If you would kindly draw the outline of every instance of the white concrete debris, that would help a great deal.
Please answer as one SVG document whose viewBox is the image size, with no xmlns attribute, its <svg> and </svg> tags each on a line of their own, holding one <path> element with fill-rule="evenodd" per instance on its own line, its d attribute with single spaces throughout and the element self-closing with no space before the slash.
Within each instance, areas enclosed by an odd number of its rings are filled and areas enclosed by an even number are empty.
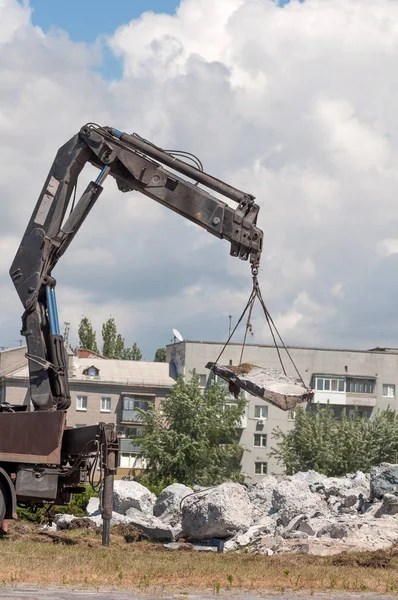
<svg viewBox="0 0 398 600">
<path fill-rule="evenodd" d="M 276 478 L 272 476 L 268 476 L 268 477 L 253 485 L 249 488 L 248 493 L 252 506 L 252 514 L 253 522 L 258 522 L 263 517 L 267 515 L 272 507 L 272 500 L 273 490 L 278 483 Z"/>
<path fill-rule="evenodd" d="M 87 514 L 90 516 L 96 516 L 100 514 L 100 509 L 99 498 L 97 497 L 91 497 L 89 500 L 86 510 Z"/>
<path fill-rule="evenodd" d="M 328 555 L 350 550 L 374 550 L 387 548 L 398 542 L 398 465 L 384 464 L 373 469 L 370 475 L 359 472 L 341 478 L 324 476 L 314 471 L 304 472 L 278 479 L 270 476 L 256 484 L 247 486 L 230 482 L 193 493 L 191 488 L 176 483 L 164 489 L 157 499 L 148 489 L 136 482 L 115 481 L 114 509 L 111 523 L 131 525 L 155 541 L 168 541 L 170 549 L 184 548 L 188 543 L 200 549 L 223 547 L 223 551 L 242 551 L 267 555 L 292 552 Z M 80 521 L 80 527 L 90 520 L 95 525 L 102 525 L 97 500 L 93 500 L 88 507 L 88 517 Z M 77 517 L 60 513 L 54 520 L 57 530 L 70 528 Z"/>
<path fill-rule="evenodd" d="M 319 514 L 323 515 L 328 512 L 328 507 L 320 501 L 320 495 L 316 492 L 312 492 L 307 482 L 301 478 L 290 477 L 286 477 L 273 489 L 272 502 L 273 509 L 278 512 L 278 517 L 281 521 L 283 526 L 287 526 L 293 518 L 303 513 L 309 517 L 315 516 Z"/>
<path fill-rule="evenodd" d="M 124 515 L 129 508 L 134 508 L 143 512 L 144 513 L 153 514 L 153 507 L 157 497 L 147 489 L 147 488 L 135 481 L 117 480 L 114 485 L 114 504 L 113 508 L 115 512 Z"/>
<path fill-rule="evenodd" d="M 398 465 L 383 463 L 381 465 L 371 469 L 370 476 L 370 496 L 371 500 L 376 499 L 382 499 L 385 494 L 390 493 L 394 494 L 398 492 Z"/>
<path fill-rule="evenodd" d="M 186 498 L 182 507 L 182 528 L 187 535 L 195 539 L 218 538 L 226 538 L 235 534 L 247 531 L 252 523 L 252 506 L 247 491 L 242 485 L 235 483 L 224 483 L 214 488 Z"/>
<path fill-rule="evenodd" d="M 144 513 L 134 508 L 127 509 L 126 518 L 126 522 L 141 531 L 151 539 L 157 541 L 174 541 L 175 537 L 175 534 L 172 528 L 166 525 L 165 523 L 155 516 Z"/>
<path fill-rule="evenodd" d="M 182 500 L 191 494 L 193 494 L 193 489 L 182 484 L 174 483 L 174 484 L 167 486 L 160 494 L 157 499 L 153 509 L 153 514 L 165 522 L 173 526 L 177 526 L 181 521 L 181 504 Z"/>
</svg>

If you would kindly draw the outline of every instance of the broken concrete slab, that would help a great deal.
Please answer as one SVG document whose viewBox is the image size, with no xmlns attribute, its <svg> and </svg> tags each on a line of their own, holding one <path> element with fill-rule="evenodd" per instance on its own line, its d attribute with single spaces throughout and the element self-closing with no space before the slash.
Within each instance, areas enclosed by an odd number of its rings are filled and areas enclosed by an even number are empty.
<svg viewBox="0 0 398 600">
<path fill-rule="evenodd" d="M 247 531 L 252 522 L 252 507 L 246 488 L 236 483 L 224 483 L 212 489 L 187 497 L 184 501 L 182 507 L 182 527 L 188 536 L 199 539 L 214 538 L 226 538 L 238 532 Z"/>
<path fill-rule="evenodd" d="M 181 503 L 183 499 L 193 493 L 193 489 L 182 484 L 175 483 L 164 488 L 158 497 L 153 508 L 153 514 L 157 517 L 173 526 L 178 525 L 181 521 Z"/>
<path fill-rule="evenodd" d="M 299 403 L 310 402 L 314 396 L 314 392 L 308 388 L 306 388 L 300 380 L 286 375 L 283 372 L 271 367 L 260 367 L 246 363 L 235 367 L 227 367 L 219 365 L 215 363 L 208 363 L 205 367 L 211 370 L 217 375 L 228 382 L 230 390 L 237 398 L 241 390 L 246 391 L 253 395 L 261 398 L 283 410 L 289 410 L 295 408 Z"/>
<path fill-rule="evenodd" d="M 272 506 L 272 498 L 273 490 L 277 485 L 277 479 L 272 476 L 268 476 L 257 483 L 249 487 L 248 494 L 252 507 L 253 524 L 255 523 L 263 517 L 267 516 Z"/>
<path fill-rule="evenodd" d="M 322 503 L 322 499 L 319 494 L 311 492 L 307 483 L 299 479 L 295 479 L 291 477 L 286 477 L 274 488 L 272 498 L 272 506 L 277 512 L 282 524 L 286 527 L 293 518 L 303 513 L 309 518 L 313 516 L 317 513 L 326 514 L 327 510 L 326 504 Z"/>
<path fill-rule="evenodd" d="M 378 499 L 381 500 L 385 494 L 398 494 L 398 464 L 382 463 L 381 465 L 372 468 L 370 474 L 370 500 Z"/>
<path fill-rule="evenodd" d="M 147 488 L 135 481 L 116 480 L 114 484 L 114 501 L 113 510 L 120 514 L 125 515 L 128 509 L 134 508 L 144 513 L 153 514 L 153 510 L 156 500 L 156 496 L 147 489 Z"/>
<path fill-rule="evenodd" d="M 126 523 L 132 525 L 154 541 L 174 541 L 175 537 L 173 530 L 158 518 L 152 515 L 146 514 L 135 508 L 129 508 L 126 513 Z"/>
<path fill-rule="evenodd" d="M 381 505 L 379 505 L 378 510 L 374 513 L 375 518 L 379 518 L 384 515 L 388 515 L 390 516 L 398 514 L 398 498 L 396 495 L 388 493 L 384 493 L 383 499 Z"/>
</svg>

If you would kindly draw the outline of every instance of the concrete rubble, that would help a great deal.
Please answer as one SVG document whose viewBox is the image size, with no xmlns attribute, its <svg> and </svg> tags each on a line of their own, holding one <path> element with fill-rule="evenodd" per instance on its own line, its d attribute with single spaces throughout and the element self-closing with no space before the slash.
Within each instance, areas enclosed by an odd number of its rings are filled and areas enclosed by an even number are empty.
<svg viewBox="0 0 398 600">
<path fill-rule="evenodd" d="M 281 553 L 307 553 L 321 555 L 335 554 L 348 550 L 368 550 L 385 549 L 398 542 L 398 465 L 383 464 L 367 473 L 358 472 L 341 478 L 327 477 L 313 471 L 277 478 L 270 476 L 256 484 L 246 485 L 231 482 L 195 492 L 187 486 L 174 484 L 164 489 L 157 499 L 148 489 L 134 481 L 115 482 L 114 511 L 111 524 L 122 523 L 133 526 L 154 541 L 165 541 L 169 550 L 192 549 L 215 551 L 233 551 L 269 555 Z M 83 524 L 90 520 L 96 525 L 102 524 L 97 502 L 92 501 Z M 54 522 L 57 529 L 68 529 L 77 518 L 66 514 L 56 516 Z"/>
<path fill-rule="evenodd" d="M 182 528 L 187 535 L 202 540 L 208 538 L 226 538 L 237 533 L 246 531 L 252 523 L 252 506 L 245 488 L 237 483 L 224 483 L 210 490 L 200 492 L 187 498 L 182 504 Z"/>
<path fill-rule="evenodd" d="M 145 487 L 135 481 L 117 480 L 114 484 L 114 511 L 124 515 L 129 508 L 134 508 L 145 513 L 153 514 L 153 510 L 156 500 L 156 496 Z"/>
<path fill-rule="evenodd" d="M 164 521 L 175 527 L 181 523 L 181 504 L 184 499 L 185 498 L 193 493 L 193 489 L 182 484 L 176 483 L 166 487 L 159 495 L 153 509 L 153 514 L 157 517 L 161 518 Z"/>
</svg>

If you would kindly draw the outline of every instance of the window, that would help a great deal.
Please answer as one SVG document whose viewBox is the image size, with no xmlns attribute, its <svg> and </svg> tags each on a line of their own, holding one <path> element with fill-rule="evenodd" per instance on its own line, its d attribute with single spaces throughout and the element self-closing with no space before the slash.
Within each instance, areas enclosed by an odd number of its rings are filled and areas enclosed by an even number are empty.
<svg viewBox="0 0 398 600">
<path fill-rule="evenodd" d="M 135 466 L 137 455 L 132 453 L 121 453 L 120 458 L 120 467 L 123 468 L 131 468 Z"/>
<path fill-rule="evenodd" d="M 141 436 L 143 433 L 143 428 L 141 427 L 126 427 L 125 429 L 125 433 L 126 437 L 134 437 Z"/>
<path fill-rule="evenodd" d="M 257 405 L 255 406 L 254 417 L 256 419 L 267 419 L 268 417 L 268 406 L 262 405 Z"/>
<path fill-rule="evenodd" d="M 147 396 L 142 396 L 136 395 L 138 396 L 124 396 L 123 401 L 123 409 L 133 411 L 139 409 L 147 411 L 151 404 L 152 404 L 151 399 Z"/>
<path fill-rule="evenodd" d="M 99 369 L 93 366 L 90 367 L 83 371 L 83 374 L 89 376 L 93 377 L 99 375 Z"/>
<path fill-rule="evenodd" d="M 199 382 L 199 386 L 201 387 L 205 387 L 206 385 L 206 374 L 198 374 Z"/>
<path fill-rule="evenodd" d="M 100 408 L 100 412 L 111 412 L 111 398 L 109 397 L 102 397 L 101 400 Z"/>
<path fill-rule="evenodd" d="M 345 381 L 343 378 L 329 377 L 315 377 L 315 386 L 314 386 L 317 391 L 323 391 L 344 392 L 345 390 Z"/>
<path fill-rule="evenodd" d="M 361 379 L 353 378 L 351 379 L 347 378 L 347 392 L 352 393 L 373 394 L 374 392 L 375 381 L 368 379 Z"/>
<path fill-rule="evenodd" d="M 254 446 L 257 447 L 266 447 L 267 445 L 267 435 L 265 434 L 254 434 Z"/>
<path fill-rule="evenodd" d="M 292 409 L 288 411 L 288 420 L 295 420 L 296 418 L 296 410 Z"/>
<path fill-rule="evenodd" d="M 87 411 L 87 396 L 77 396 L 76 401 L 76 410 L 79 411 Z"/>
<path fill-rule="evenodd" d="M 255 462 L 255 474 L 258 475 L 266 475 L 267 473 L 267 463 L 265 462 Z"/>
<path fill-rule="evenodd" d="M 349 419 L 354 419 L 357 414 L 359 418 L 369 418 L 370 415 L 369 415 L 367 410 L 357 407 L 347 407 L 346 409 L 346 413 Z"/>
<path fill-rule="evenodd" d="M 383 389 L 382 393 L 383 397 L 395 398 L 395 385 L 391 384 L 383 384 Z"/>
<path fill-rule="evenodd" d="M 228 403 L 224 403 L 219 405 L 219 408 L 221 412 L 225 412 L 229 410 L 231 407 L 232 406 Z"/>
</svg>

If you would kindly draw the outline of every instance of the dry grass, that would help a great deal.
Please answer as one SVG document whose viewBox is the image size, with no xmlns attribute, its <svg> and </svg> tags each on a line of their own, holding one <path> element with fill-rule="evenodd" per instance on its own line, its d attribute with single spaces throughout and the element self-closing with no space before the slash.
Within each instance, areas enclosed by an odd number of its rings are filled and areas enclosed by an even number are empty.
<svg viewBox="0 0 398 600">
<path fill-rule="evenodd" d="M 398 557 L 396 551 L 381 551 L 364 553 L 344 554 L 332 557 L 318 557 L 306 555 L 290 555 L 266 557 L 246 554 L 229 554 L 200 553 L 189 551 L 169 551 L 162 546 L 143 541 L 126 543 L 123 531 L 112 533 L 111 548 L 102 548 L 100 534 L 95 531 L 79 530 L 56 534 L 26 530 L 20 525 L 12 530 L 9 538 L 0 540 L 0 559 L 1 569 L 0 584 L 22 583 L 86 586 L 138 587 L 142 590 L 160 586 L 187 588 L 209 588 L 215 591 L 238 588 L 272 590 L 344 590 L 349 591 L 398 592 Z"/>
</svg>

